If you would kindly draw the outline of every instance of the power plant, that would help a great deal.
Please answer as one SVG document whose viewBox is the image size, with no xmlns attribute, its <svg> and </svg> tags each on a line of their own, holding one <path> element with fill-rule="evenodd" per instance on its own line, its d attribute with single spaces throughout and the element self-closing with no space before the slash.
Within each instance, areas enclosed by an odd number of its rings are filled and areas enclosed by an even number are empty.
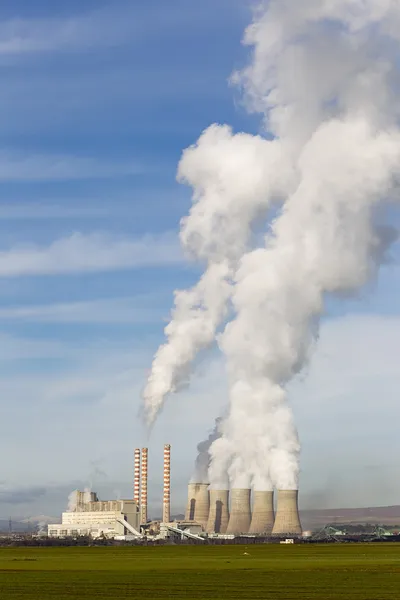
<svg viewBox="0 0 400 600">
<path fill-rule="evenodd" d="M 68 535 L 85 535 L 121 538 L 131 537 L 142 540 L 147 535 L 165 538 L 174 537 L 188 538 L 203 542 L 208 538 L 223 538 L 227 540 L 240 536 L 261 537 L 274 539 L 300 537 L 302 533 L 298 507 L 298 490 L 277 490 L 275 511 L 274 504 L 274 491 L 253 490 L 249 488 L 213 489 L 208 483 L 191 481 L 188 485 L 188 497 L 184 520 L 171 522 L 171 446 L 165 443 L 163 455 L 163 492 L 161 521 L 148 521 L 148 448 L 135 448 L 134 456 L 133 498 L 126 500 L 99 501 L 97 494 L 89 490 L 74 492 L 73 499 L 67 511 L 62 514 L 62 523 L 48 526 L 49 537 L 64 537 Z"/>
</svg>

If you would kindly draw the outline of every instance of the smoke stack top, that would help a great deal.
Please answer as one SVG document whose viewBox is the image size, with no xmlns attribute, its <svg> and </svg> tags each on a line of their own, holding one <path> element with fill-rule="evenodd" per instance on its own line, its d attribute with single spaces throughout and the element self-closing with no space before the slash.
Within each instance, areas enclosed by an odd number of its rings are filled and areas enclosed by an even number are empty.
<svg viewBox="0 0 400 600">
<path fill-rule="evenodd" d="M 134 452 L 134 485 L 133 498 L 135 502 L 139 505 L 140 501 L 140 480 L 141 458 L 141 453 L 139 448 L 136 448 Z"/>
<path fill-rule="evenodd" d="M 164 481 L 163 504 L 163 515 L 162 520 L 166 523 L 170 522 L 170 456 L 171 446 L 168 444 L 164 444 Z"/>
<path fill-rule="evenodd" d="M 298 490 L 300 444 L 286 390 L 290 380 L 305 367 L 316 340 L 327 297 L 359 292 L 376 275 L 394 236 L 390 223 L 380 228 L 375 220 L 376 209 L 399 199 L 397 184 L 400 168 L 400 116 L 397 65 L 400 49 L 400 3 L 396 0 L 272 0 L 260 3 L 243 41 L 252 51 L 249 65 L 231 78 L 241 89 L 249 111 L 260 113 L 267 136 L 234 134 L 229 126 L 211 125 L 183 155 L 178 170 L 178 179 L 193 188 L 193 205 L 188 216 L 182 220 L 181 236 L 182 247 L 205 265 L 204 274 L 193 288 L 176 293 L 171 322 L 165 329 L 166 343 L 157 351 L 143 397 L 148 421 L 152 424 L 168 395 L 179 390 L 188 380 L 190 365 L 197 353 L 217 340 L 226 360 L 229 383 L 229 413 L 221 425 L 222 437 L 211 444 L 210 485 L 218 489 L 227 472 L 232 487 L 243 487 L 247 477 L 260 489 Z M 254 239 L 254 225 L 261 227 L 267 220 L 263 238 Z M 268 221 L 271 207 L 274 218 Z"/>
<path fill-rule="evenodd" d="M 148 491 L 148 448 L 142 448 L 141 474 L 141 494 L 140 509 L 141 521 L 143 524 L 147 523 L 147 517 L 148 519 L 147 510 L 148 497 L 147 499 Z"/>
</svg>

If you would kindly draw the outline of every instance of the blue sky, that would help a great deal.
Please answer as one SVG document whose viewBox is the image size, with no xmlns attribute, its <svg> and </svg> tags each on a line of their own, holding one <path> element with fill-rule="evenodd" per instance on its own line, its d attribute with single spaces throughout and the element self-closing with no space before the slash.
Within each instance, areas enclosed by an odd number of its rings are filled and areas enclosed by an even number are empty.
<svg viewBox="0 0 400 600">
<path fill-rule="evenodd" d="M 183 0 L 71 0 L 67 3 L 23 0 L 3 0 L 0 9 L 0 310 L 0 408 L 1 420 L 0 517 L 61 512 L 71 488 L 90 483 L 104 496 L 131 494 L 134 446 L 147 442 L 137 416 L 140 392 L 169 313 L 174 289 L 192 284 L 198 271 L 183 261 L 177 242 L 178 222 L 190 207 L 190 191 L 174 182 L 180 153 L 212 122 L 228 122 L 236 130 L 258 132 L 259 119 L 246 113 L 237 94 L 227 83 L 231 72 L 246 62 L 246 49 L 239 43 L 250 15 L 247 1 L 205 0 L 196 3 Z M 339 504 L 394 502 L 399 490 L 384 473 L 397 468 L 389 455 L 398 438 L 399 419 L 393 390 L 398 383 L 399 281 L 395 250 L 392 264 L 384 268 L 381 278 L 361 299 L 329 304 L 330 318 L 324 325 L 314 367 L 294 385 L 294 405 L 304 446 L 304 497 L 312 504 L 313 494 L 329 493 L 334 480 Z M 150 445 L 151 500 L 155 514 L 160 501 L 162 443 L 173 442 L 173 508 L 181 510 L 197 441 L 206 436 L 226 397 L 219 359 L 212 355 L 203 363 L 191 389 L 171 401 L 155 429 Z M 349 372 L 344 350 L 355 337 L 359 342 L 357 365 Z M 355 444 L 346 410 L 350 402 L 363 425 Z M 352 496 L 348 489 L 357 473 L 365 495 Z M 374 400 L 363 402 L 372 389 L 381 398 L 380 413 Z M 346 385 L 338 386 L 337 372 L 346 371 Z M 359 371 L 375 375 L 367 387 Z M 379 453 L 368 455 L 374 435 Z M 317 462 L 315 448 L 325 447 Z"/>
</svg>

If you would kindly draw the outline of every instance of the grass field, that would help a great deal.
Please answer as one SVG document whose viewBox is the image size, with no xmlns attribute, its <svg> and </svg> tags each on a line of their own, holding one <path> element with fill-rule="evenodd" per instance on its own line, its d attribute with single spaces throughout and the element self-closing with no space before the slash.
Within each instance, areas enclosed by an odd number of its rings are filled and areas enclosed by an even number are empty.
<svg viewBox="0 0 400 600">
<path fill-rule="evenodd" d="M 400 544 L 379 544 L 329 545 L 290 545 L 232 546 L 103 547 L 75 548 L 0 548 L 0 600 L 17 599 L 115 599 L 225 599 L 293 599 L 356 600 L 400 599 Z"/>
</svg>

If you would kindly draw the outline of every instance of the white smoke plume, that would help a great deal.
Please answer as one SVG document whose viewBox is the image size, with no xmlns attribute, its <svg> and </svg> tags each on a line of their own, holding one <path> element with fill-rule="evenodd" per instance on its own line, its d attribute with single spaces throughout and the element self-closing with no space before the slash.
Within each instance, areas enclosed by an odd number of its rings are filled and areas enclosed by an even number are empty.
<svg viewBox="0 0 400 600">
<path fill-rule="evenodd" d="M 386 1 L 378 11 L 375 2 L 348 0 L 337 1 L 278 1 L 268 3 L 247 31 L 244 41 L 254 47 L 253 61 L 248 69 L 233 78 L 242 84 L 251 107 L 264 113 L 267 129 L 299 155 L 296 164 L 298 184 L 286 200 L 280 216 L 274 222 L 264 247 L 245 254 L 235 275 L 232 300 L 236 316 L 227 326 L 220 338 L 220 346 L 226 356 L 230 381 L 230 414 L 223 426 L 224 437 L 212 446 L 211 477 L 217 484 L 227 466 L 232 487 L 242 487 L 252 482 L 256 489 L 269 489 L 273 484 L 282 489 L 298 488 L 299 444 L 285 389 L 286 385 L 305 364 L 314 341 L 326 294 L 356 291 L 375 275 L 389 240 L 374 224 L 374 207 L 393 196 L 400 155 L 400 135 L 397 123 L 398 109 L 395 92 L 398 82 L 391 61 L 399 46 L 386 36 L 399 33 L 389 24 L 394 17 L 399 21 L 400 4 Z"/>
<path fill-rule="evenodd" d="M 182 219 L 180 238 L 183 247 L 188 254 L 207 265 L 199 283 L 189 290 L 183 290 L 175 292 L 175 305 L 171 321 L 165 329 L 167 341 L 156 353 L 149 378 L 143 394 L 146 419 L 151 426 L 169 393 L 178 391 L 189 378 L 191 364 L 198 352 L 214 343 L 218 326 L 228 317 L 228 304 L 231 293 L 231 279 L 237 267 L 238 261 L 248 247 L 254 221 L 266 213 L 272 201 L 281 199 L 289 187 L 292 176 L 283 162 L 285 155 L 279 142 L 269 142 L 261 138 L 241 133 L 234 136 L 230 127 L 214 125 L 203 133 L 196 145 L 186 150 L 179 165 L 178 179 L 191 185 L 194 189 L 193 206 L 188 217 Z"/>
<path fill-rule="evenodd" d="M 87 487 L 84 490 L 83 494 L 81 497 L 82 492 L 75 490 L 70 493 L 68 497 L 68 501 L 67 512 L 75 512 L 81 507 L 79 506 L 80 498 L 82 498 L 83 505 L 91 501 L 91 488 Z"/>
<path fill-rule="evenodd" d="M 196 458 L 194 473 L 191 480 L 192 483 L 209 483 L 209 477 L 208 472 L 211 459 L 210 448 L 213 443 L 222 436 L 221 427 L 222 418 L 218 417 L 215 422 L 214 428 L 206 439 L 198 444 L 197 447 L 198 454 Z"/>
<path fill-rule="evenodd" d="M 74 490 L 69 494 L 68 499 L 67 512 L 75 512 L 77 508 L 78 504 L 78 490 Z"/>
<path fill-rule="evenodd" d="M 297 489 L 300 446 L 286 392 L 287 383 L 305 366 L 316 338 L 327 294 L 357 293 L 376 274 L 394 234 L 387 228 L 377 228 L 375 214 L 378 207 L 398 198 L 397 182 L 400 170 L 399 79 L 396 67 L 400 49 L 400 3 L 396 0 L 272 0 L 261 2 L 243 41 L 253 49 L 249 67 L 233 76 L 233 81 L 242 87 L 248 108 L 262 114 L 264 126 L 272 140 L 241 134 L 233 135 L 228 127 L 212 126 L 182 158 L 178 177 L 194 187 L 194 205 L 188 218 L 183 221 L 181 236 L 184 247 L 208 265 L 195 291 L 179 292 L 172 321 L 166 330 L 168 340 L 155 357 L 152 374 L 144 395 L 149 422 L 153 420 L 169 392 L 177 390 L 197 352 L 216 338 L 226 358 L 230 389 L 230 411 L 221 426 L 222 436 L 211 445 L 210 479 L 212 487 L 222 487 L 228 471 L 231 487 Z M 271 224 L 261 247 L 250 248 L 252 225 L 275 200 L 283 206 Z M 209 271 L 226 268 L 213 279 Z M 217 328 L 230 319 L 221 335 Z"/>
</svg>

